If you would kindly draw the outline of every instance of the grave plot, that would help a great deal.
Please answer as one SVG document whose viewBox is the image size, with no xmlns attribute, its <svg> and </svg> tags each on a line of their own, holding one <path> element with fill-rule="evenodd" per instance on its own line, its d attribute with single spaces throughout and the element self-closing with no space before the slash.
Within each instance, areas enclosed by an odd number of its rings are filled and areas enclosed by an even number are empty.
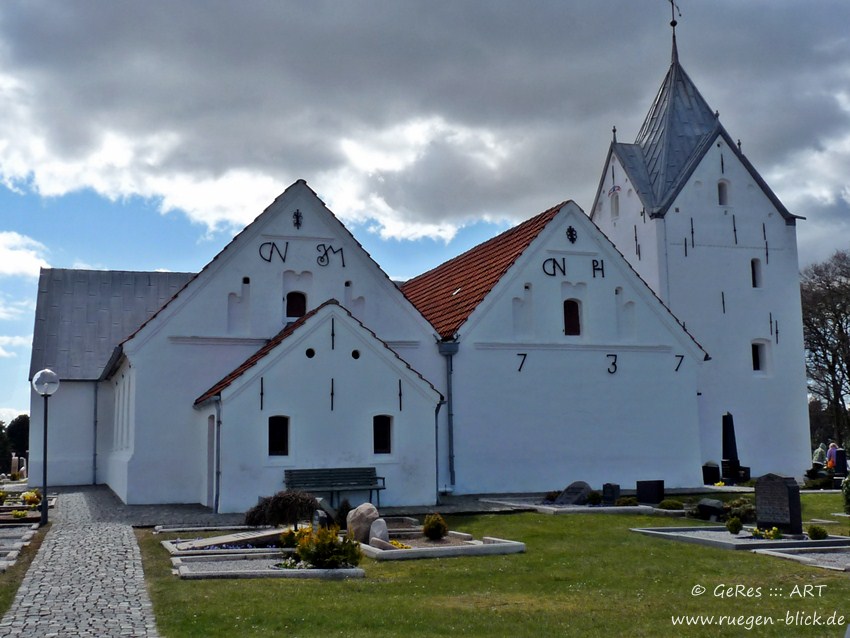
<svg viewBox="0 0 850 638">
<path fill-rule="evenodd" d="M 850 572 L 850 546 L 846 547 L 812 548 L 764 549 L 753 550 L 757 553 L 796 561 L 808 565 L 838 571 Z"/>
<path fill-rule="evenodd" d="M 0 529 L 0 572 L 4 572 L 15 563 L 23 546 L 27 546 L 38 529 L 38 525 L 27 525 L 29 526 L 8 527 Z"/>
<path fill-rule="evenodd" d="M 416 519 L 389 518 L 377 520 L 385 520 L 386 538 L 374 527 L 369 531 L 370 539 L 368 543 L 361 542 L 361 550 L 364 555 L 375 560 L 410 560 L 415 559 L 508 554 L 525 552 L 525 543 L 490 537 L 484 537 L 480 540 L 475 539 L 469 534 L 449 530 L 444 537 L 437 540 L 428 539 Z M 385 526 L 378 525 L 377 529 Z"/>
<path fill-rule="evenodd" d="M 284 529 L 274 528 L 268 528 L 259 530 L 249 530 L 204 538 L 167 540 L 160 543 L 171 556 L 218 556 L 275 553 L 279 555 L 282 551 L 291 552 L 280 546 L 280 536 Z"/>
<path fill-rule="evenodd" d="M 260 578 L 319 579 L 330 580 L 356 579 L 365 577 L 365 573 L 360 567 L 337 569 L 283 569 L 277 567 L 282 559 L 280 552 L 273 555 L 191 556 L 176 557 L 171 559 L 174 572 L 182 579 L 192 580 L 207 579 Z"/>
<path fill-rule="evenodd" d="M 750 530 L 744 530 L 735 535 L 731 534 L 724 526 L 711 526 L 701 527 L 688 527 L 632 528 L 631 531 L 655 537 L 699 544 L 726 549 L 742 550 L 801 548 L 850 547 L 850 537 L 831 535 L 825 539 L 819 540 L 797 537 L 785 537 L 777 539 L 754 538 Z"/>
</svg>

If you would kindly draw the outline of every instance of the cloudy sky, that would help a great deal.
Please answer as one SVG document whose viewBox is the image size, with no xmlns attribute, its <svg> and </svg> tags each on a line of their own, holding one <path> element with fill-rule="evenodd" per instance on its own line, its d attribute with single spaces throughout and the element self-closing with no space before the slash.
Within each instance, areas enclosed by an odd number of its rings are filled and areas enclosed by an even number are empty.
<svg viewBox="0 0 850 638">
<path fill-rule="evenodd" d="M 670 63 L 670 3 L 666 0 L 541 0 L 528 2 L 486 0 L 123 1 L 6 0 L 0 4 L 0 421 L 29 410 L 27 378 L 37 277 L 40 267 L 197 271 L 291 182 L 304 177 L 392 277 L 415 275 L 518 221 L 567 198 L 589 211 L 614 124 L 621 141 L 633 140 Z M 681 62 L 726 127 L 789 209 L 808 218 L 798 226 L 801 265 L 824 259 L 836 249 L 847 248 L 850 219 L 850 4 L 843 0 L 804 3 L 797 0 L 679 0 L 678 44 Z"/>
</svg>

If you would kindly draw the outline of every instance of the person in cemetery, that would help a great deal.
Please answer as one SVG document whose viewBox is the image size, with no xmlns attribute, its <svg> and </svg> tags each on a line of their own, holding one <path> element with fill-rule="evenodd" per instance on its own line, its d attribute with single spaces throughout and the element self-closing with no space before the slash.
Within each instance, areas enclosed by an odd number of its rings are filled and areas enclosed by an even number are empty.
<svg viewBox="0 0 850 638">
<path fill-rule="evenodd" d="M 826 464 L 827 458 L 827 447 L 825 443 L 821 443 L 814 451 L 812 459 L 812 464 L 814 469 L 823 469 Z"/>
<path fill-rule="evenodd" d="M 829 469 L 834 469 L 836 464 L 836 455 L 837 445 L 835 442 L 831 442 L 827 451 L 826 456 L 827 461 L 826 466 Z"/>
</svg>

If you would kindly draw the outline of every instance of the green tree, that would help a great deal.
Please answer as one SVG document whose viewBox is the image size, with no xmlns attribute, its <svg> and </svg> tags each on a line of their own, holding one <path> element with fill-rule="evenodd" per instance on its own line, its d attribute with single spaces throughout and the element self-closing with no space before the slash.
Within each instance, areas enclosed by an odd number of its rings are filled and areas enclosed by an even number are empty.
<svg viewBox="0 0 850 638">
<path fill-rule="evenodd" d="M 29 431 L 30 419 L 28 414 L 22 414 L 13 419 L 6 428 L 6 431 L 12 451 L 19 457 L 27 457 L 29 445 Z"/>
<path fill-rule="evenodd" d="M 6 431 L 6 427 L 5 422 L 0 421 L 0 473 L 9 474 L 11 469 L 11 449 Z"/>
</svg>

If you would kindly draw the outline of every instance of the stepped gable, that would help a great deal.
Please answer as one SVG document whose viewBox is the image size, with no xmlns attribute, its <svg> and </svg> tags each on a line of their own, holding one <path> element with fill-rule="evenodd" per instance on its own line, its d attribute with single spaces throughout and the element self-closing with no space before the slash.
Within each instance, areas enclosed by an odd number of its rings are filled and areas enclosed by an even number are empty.
<svg viewBox="0 0 850 638">
<path fill-rule="evenodd" d="M 401 290 L 434 327 L 443 340 L 450 340 L 475 309 L 526 249 L 567 202 L 563 202 L 448 261 L 437 267 L 402 284 Z"/>
</svg>

